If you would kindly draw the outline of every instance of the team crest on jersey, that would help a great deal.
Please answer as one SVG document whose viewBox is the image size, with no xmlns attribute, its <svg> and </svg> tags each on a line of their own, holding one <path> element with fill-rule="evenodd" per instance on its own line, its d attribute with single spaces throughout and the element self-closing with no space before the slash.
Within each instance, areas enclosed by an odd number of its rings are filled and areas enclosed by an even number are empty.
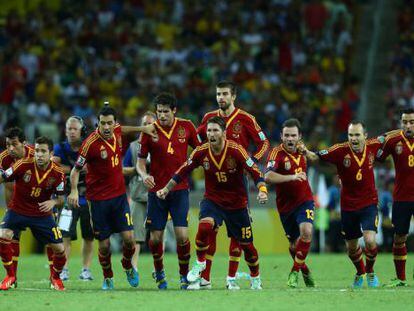
<svg viewBox="0 0 414 311">
<path fill-rule="evenodd" d="M 177 131 L 178 137 L 179 142 L 184 143 L 185 141 L 186 136 L 186 132 L 184 128 L 185 127 L 179 126 L 179 127 Z"/>
<path fill-rule="evenodd" d="M 343 163 L 343 165 L 347 168 L 349 168 L 351 165 L 351 157 L 348 153 L 344 158 Z"/>
<path fill-rule="evenodd" d="M 57 180 L 53 177 L 49 177 L 51 178 L 48 178 L 47 183 L 48 186 L 52 186 L 56 181 Z"/>
<path fill-rule="evenodd" d="M 107 160 L 108 155 L 107 151 L 104 146 L 101 146 L 100 151 L 101 158 L 105 160 L 106 158 Z"/>
<path fill-rule="evenodd" d="M 234 173 L 236 171 L 237 165 L 237 164 L 234 158 L 233 157 L 229 157 L 226 161 L 226 164 L 228 169 L 230 173 Z"/>
<path fill-rule="evenodd" d="M 401 155 L 403 151 L 403 146 L 402 142 L 398 142 L 396 146 L 395 145 L 395 150 L 396 154 Z"/>
<path fill-rule="evenodd" d="M 242 128 L 242 125 L 240 121 L 238 120 L 233 126 L 233 132 L 232 136 L 235 138 L 239 138 Z"/>
<path fill-rule="evenodd" d="M 375 158 L 375 157 L 373 153 L 369 153 L 368 160 L 369 158 L 369 166 L 372 166 L 374 164 Z"/>
<path fill-rule="evenodd" d="M 290 170 L 291 168 L 291 164 L 288 158 L 286 157 L 284 162 L 284 166 L 285 170 Z"/>
<path fill-rule="evenodd" d="M 204 158 L 203 163 L 203 167 L 205 170 L 209 170 L 210 166 L 208 158 L 206 158 L 208 157 Z"/>
<path fill-rule="evenodd" d="M 25 183 L 29 183 L 31 179 L 32 173 L 30 170 L 27 170 L 24 175 L 23 178 L 23 179 Z"/>
</svg>

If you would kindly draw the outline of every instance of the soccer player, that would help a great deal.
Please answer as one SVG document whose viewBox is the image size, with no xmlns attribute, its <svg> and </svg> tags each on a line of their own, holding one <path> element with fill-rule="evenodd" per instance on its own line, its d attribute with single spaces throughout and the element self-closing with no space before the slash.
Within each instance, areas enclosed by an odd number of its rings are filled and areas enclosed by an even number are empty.
<svg viewBox="0 0 414 311">
<path fill-rule="evenodd" d="M 379 286 L 378 278 L 373 269 L 378 251 L 375 238 L 377 229 L 378 219 L 378 211 L 377 207 L 378 199 L 374 177 L 374 164 L 376 156 L 382 145 L 378 139 L 373 139 L 367 140 L 367 134 L 365 126 L 362 122 L 354 121 L 349 124 L 348 129 L 348 142 L 335 145 L 326 150 L 322 150 L 316 153 L 309 151 L 304 146 L 300 148 L 311 161 L 319 159 L 335 165 L 341 182 L 341 221 L 349 257 L 353 263 L 357 271 L 353 283 L 353 288 L 362 288 L 365 275 L 367 280 L 368 287 L 374 288 Z M 366 263 L 364 264 L 361 248 L 358 243 L 358 240 L 362 235 L 365 243 L 365 251 Z"/>
<path fill-rule="evenodd" d="M 79 276 L 79 279 L 87 281 L 93 279 L 90 269 L 93 249 L 93 241 L 94 237 L 90 219 L 89 208 L 85 196 L 85 179 L 86 171 L 81 171 L 80 177 L 78 185 L 79 201 L 80 208 L 72 209 L 65 202 L 64 210 L 71 210 L 72 216 L 71 224 L 69 230 L 62 230 L 63 242 L 65 246 L 65 251 L 67 260 L 60 277 L 64 281 L 69 279 L 69 273 L 68 266 L 71 249 L 71 241 L 77 240 L 77 224 L 80 219 L 81 232 L 83 241 L 82 248 L 82 253 L 83 267 Z M 54 156 L 52 159 L 54 162 L 59 164 L 66 175 L 66 195 L 70 194 L 70 171 L 74 166 L 78 156 L 79 149 L 82 143 L 82 140 L 86 138 L 86 127 L 82 119 L 76 116 L 72 116 L 67 119 L 65 129 L 66 141 L 59 143 L 54 146 Z"/>
<path fill-rule="evenodd" d="M 198 231 L 196 237 L 196 245 L 197 261 L 187 276 L 188 282 L 200 285 L 201 273 L 206 268 L 206 254 L 212 232 L 225 221 L 229 236 L 235 238 L 245 254 L 245 259 L 250 269 L 251 289 L 257 290 L 262 289 L 259 271 L 259 263 L 257 251 L 253 244 L 253 236 L 250 219 L 247 207 L 248 202 L 247 193 L 244 182 L 244 170 L 251 174 L 259 190 L 258 197 L 259 203 L 265 203 L 267 199 L 267 191 L 262 174 L 253 160 L 242 146 L 226 138 L 226 124 L 223 118 L 216 116 L 207 120 L 207 134 L 208 142 L 196 148 L 188 159 L 180 168 L 164 188 L 157 192 L 157 196 L 161 199 L 165 199 L 171 190 L 185 178 L 195 168 L 203 166 L 205 174 L 205 193 L 204 198 L 200 204 L 200 210 Z M 192 290 L 201 288 L 192 285 Z"/>
<path fill-rule="evenodd" d="M 129 176 L 129 181 L 128 185 L 129 189 L 129 194 L 131 201 L 131 214 L 134 227 L 134 235 L 136 246 L 136 250 L 133 259 L 133 266 L 137 268 L 138 259 L 140 252 L 141 244 L 145 243 L 147 231 L 144 224 L 146 215 L 148 196 L 148 189 L 144 184 L 142 179 L 138 174 L 136 170 L 136 166 L 138 158 L 138 154 L 141 148 L 139 141 L 135 140 L 130 145 L 125 155 L 123 162 L 123 170 L 124 176 Z M 143 116 L 141 120 L 141 125 L 145 126 L 154 123 L 156 120 L 156 114 L 148 110 Z"/>
<path fill-rule="evenodd" d="M 185 177 L 171 192 L 165 200 L 160 200 L 155 193 L 162 188 L 173 174 L 187 158 L 188 146 L 194 148 L 199 145 L 196 130 L 192 122 L 188 120 L 180 119 L 175 116 L 177 109 L 176 97 L 169 93 L 160 93 L 155 97 L 154 102 L 156 108 L 157 120 L 155 124 L 159 139 L 154 139 L 144 134 L 140 137 L 141 148 L 137 165 L 137 171 L 144 183 L 149 188 L 147 209 L 146 226 L 150 231 L 150 237 L 149 246 L 153 256 L 155 271 L 153 275 L 159 289 L 167 289 L 167 284 L 163 262 L 163 239 L 166 223 L 170 213 L 173 223 L 176 237 L 181 289 L 187 289 L 187 281 L 186 277 L 188 270 L 190 255 L 190 242 L 188 236 L 188 222 L 187 218 L 189 207 L 189 186 L 188 181 Z M 151 158 L 150 173 L 147 172 L 146 165 L 148 154 Z"/>
<path fill-rule="evenodd" d="M 288 278 L 288 286 L 294 288 L 298 287 L 298 275 L 301 270 L 306 287 L 315 287 L 313 278 L 305 262 L 306 257 L 310 249 L 314 216 L 314 205 L 313 196 L 306 176 L 307 166 L 306 157 L 300 154 L 297 148 L 297 144 L 302 138 L 301 127 L 300 122 L 296 119 L 290 119 L 283 122 L 281 136 L 282 144 L 272 149 L 268 157 L 267 170 L 265 177 L 266 184 L 275 184 L 276 196 L 276 204 L 287 237 L 289 241 L 289 251 L 293 259 L 293 266 Z"/>
<path fill-rule="evenodd" d="M 26 138 L 22 129 L 17 127 L 13 127 L 8 129 L 5 133 L 6 141 L 6 149 L 0 155 L 0 169 L 6 170 L 11 167 L 14 163 L 20 159 L 27 158 L 32 158 L 34 155 L 34 148 L 26 143 Z M 11 246 L 13 250 L 13 266 L 16 279 L 17 281 L 17 272 L 18 260 L 20 252 L 20 246 L 19 241 L 20 235 L 20 231 L 16 230 L 12 238 L 11 242 Z M 13 195 L 14 182 L 4 182 L 5 192 L 5 197 L 6 205 L 9 206 Z"/>
<path fill-rule="evenodd" d="M 396 273 L 397 278 L 387 285 L 387 287 L 394 287 L 407 286 L 405 270 L 407 255 L 407 251 L 406 242 L 412 216 L 414 215 L 414 183 L 412 179 L 414 176 L 414 109 L 407 109 L 402 112 L 401 117 L 401 124 L 402 130 L 398 131 L 386 136 L 382 151 L 379 155 L 379 160 L 385 160 L 390 154 L 394 162 L 396 175 L 393 195 L 392 222 L 394 229 L 393 254 Z"/>
<path fill-rule="evenodd" d="M 143 131 L 153 135 L 151 126 L 144 127 L 122 126 L 116 122 L 117 118 L 116 110 L 106 104 L 98 113 L 98 128 L 94 131 L 84 140 L 80 149 L 78 158 L 70 176 L 71 192 L 67 199 L 70 206 L 79 207 L 79 197 L 78 186 L 80 173 L 87 163 L 86 186 L 86 197 L 89 203 L 93 230 L 95 237 L 99 242 L 99 261 L 103 270 L 104 281 L 102 286 L 102 290 L 110 290 L 114 289 L 109 237 L 113 233 L 120 233 L 123 241 L 123 254 L 122 265 L 125 271 L 129 284 L 134 287 L 139 286 L 139 274 L 132 266 L 131 259 L 135 251 L 135 246 L 131 214 L 126 194 L 126 189 L 122 169 L 121 159 L 122 155 L 122 134 L 126 135 Z"/>
<path fill-rule="evenodd" d="M 52 212 L 54 206 L 63 204 L 64 185 L 65 183 L 63 171 L 54 163 L 50 160 L 53 153 L 53 143 L 49 138 L 43 137 L 38 137 L 35 143 L 35 151 L 34 158 L 25 158 L 18 161 L 5 171 L 1 171 L 0 183 L 15 181 L 13 197 L 2 223 L 0 231 L 0 251 L 3 262 L 7 272 L 7 277 L 3 280 L 0 290 L 6 290 L 12 287 L 16 281 L 15 271 L 12 265 L 12 258 L 13 252 L 10 245 L 14 230 L 24 230 L 28 226 L 38 240 L 49 245 L 53 251 L 53 271 L 50 277 L 51 287 L 53 289 L 61 291 L 65 289 L 59 275 L 66 261 L 61 233 L 55 222 Z M 51 197 L 56 194 L 56 198 Z"/>
<path fill-rule="evenodd" d="M 253 116 L 239 108 L 235 108 L 235 102 L 237 95 L 236 85 L 229 81 L 220 81 L 216 86 L 216 100 L 220 109 L 207 113 L 204 117 L 201 124 L 197 130 L 202 140 L 206 141 L 206 126 L 209 119 L 214 116 L 220 116 L 226 121 L 226 134 L 228 139 L 232 140 L 241 145 L 244 149 L 248 150 L 251 144 L 255 146 L 255 150 L 251 158 L 257 163 L 264 156 L 270 145 L 268 140 Z M 239 264 L 242 249 L 235 238 L 230 238 L 229 253 L 228 282 L 227 287 L 230 289 L 238 289 L 239 287 L 235 279 Z M 212 260 L 216 250 L 216 237 L 218 232 L 218 228 L 212 234 L 210 238 L 210 242 L 206 257 L 207 264 L 205 269 L 202 274 L 201 283 L 201 288 L 206 289 L 211 289 L 210 275 Z M 245 186 L 248 191 L 248 179 L 245 177 Z"/>
</svg>

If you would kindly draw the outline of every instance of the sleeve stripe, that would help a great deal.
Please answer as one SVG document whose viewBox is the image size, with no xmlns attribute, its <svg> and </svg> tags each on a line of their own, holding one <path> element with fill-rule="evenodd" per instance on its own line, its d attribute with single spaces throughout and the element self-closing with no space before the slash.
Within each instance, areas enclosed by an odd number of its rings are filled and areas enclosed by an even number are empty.
<svg viewBox="0 0 414 311">
<path fill-rule="evenodd" d="M 92 135 L 94 136 L 89 137 L 87 141 L 83 147 L 81 151 L 80 153 L 79 151 L 79 154 L 86 155 L 92 143 L 96 141 L 98 138 L 97 134 Z"/>
<path fill-rule="evenodd" d="M 262 145 L 262 148 L 253 156 L 258 160 L 262 158 L 266 151 L 269 149 L 270 145 L 269 141 L 266 139 Z"/>
</svg>

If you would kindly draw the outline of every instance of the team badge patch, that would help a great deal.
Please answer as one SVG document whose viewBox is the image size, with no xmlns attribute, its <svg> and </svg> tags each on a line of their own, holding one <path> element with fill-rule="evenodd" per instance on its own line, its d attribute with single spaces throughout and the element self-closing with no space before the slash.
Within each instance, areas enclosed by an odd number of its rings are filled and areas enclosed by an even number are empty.
<svg viewBox="0 0 414 311">
<path fill-rule="evenodd" d="M 227 167 L 230 172 L 230 173 L 234 173 L 236 169 L 237 165 L 237 164 L 234 158 L 233 157 L 229 157 L 226 161 L 226 163 Z"/>
<path fill-rule="evenodd" d="M 235 138 L 239 138 L 240 134 L 242 130 L 242 125 L 240 121 L 238 120 L 233 126 L 233 132 L 232 136 Z"/>
<path fill-rule="evenodd" d="M 30 170 L 27 170 L 24 175 L 23 178 L 23 179 L 25 183 L 29 183 L 31 179 L 32 173 Z"/>
<path fill-rule="evenodd" d="M 349 154 L 348 154 L 344 157 L 343 164 L 346 168 L 349 168 L 351 165 L 351 158 Z"/>
<path fill-rule="evenodd" d="M 369 157 L 368 155 L 369 161 L 369 166 L 372 166 L 374 164 L 375 158 L 374 154 L 373 153 L 369 153 Z"/>
<path fill-rule="evenodd" d="M 402 142 L 400 142 L 395 146 L 395 150 L 396 154 L 401 155 L 403 150 L 403 146 Z"/>
<path fill-rule="evenodd" d="M 291 164 L 289 160 L 285 160 L 284 165 L 285 170 L 290 170 L 291 168 Z"/>
<path fill-rule="evenodd" d="M 7 179 L 9 177 L 13 174 L 13 168 L 11 167 L 7 169 L 4 173 Z"/>
<path fill-rule="evenodd" d="M 48 178 L 47 183 L 48 186 L 52 186 L 56 181 L 57 180 L 53 177 L 49 177 L 51 178 Z"/>
<path fill-rule="evenodd" d="M 100 150 L 100 154 L 102 159 L 107 159 L 108 155 L 107 151 L 104 146 L 101 146 Z"/>
<path fill-rule="evenodd" d="M 178 134 L 178 138 L 179 142 L 184 143 L 185 141 L 186 136 L 186 132 L 184 128 L 185 127 L 179 126 L 178 131 L 177 129 Z"/>
<path fill-rule="evenodd" d="M 205 170 L 209 170 L 210 166 L 208 158 L 204 158 L 203 163 L 203 167 Z"/>
<path fill-rule="evenodd" d="M 273 161 L 269 161 L 267 164 L 267 168 L 269 169 L 274 167 L 275 163 L 275 161 L 271 160 Z"/>
<path fill-rule="evenodd" d="M 252 167 L 254 164 L 254 160 L 253 162 L 252 158 L 248 158 L 246 161 L 246 163 L 248 167 Z"/>
<path fill-rule="evenodd" d="M 261 131 L 262 132 L 258 132 L 260 133 L 258 134 L 261 141 L 265 141 L 266 139 L 266 138 L 265 134 Z"/>
<path fill-rule="evenodd" d="M 64 189 L 64 182 L 62 182 L 57 186 L 56 190 L 59 192 L 62 192 Z"/>
</svg>

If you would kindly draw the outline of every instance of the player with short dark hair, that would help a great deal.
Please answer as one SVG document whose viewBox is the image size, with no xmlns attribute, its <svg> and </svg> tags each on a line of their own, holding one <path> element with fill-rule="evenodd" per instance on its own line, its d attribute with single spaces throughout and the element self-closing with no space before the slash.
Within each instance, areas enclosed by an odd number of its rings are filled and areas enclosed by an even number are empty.
<svg viewBox="0 0 414 311">
<path fill-rule="evenodd" d="M 122 265 L 125 271 L 129 284 L 133 287 L 139 286 L 139 274 L 132 266 L 131 259 L 135 251 L 135 246 L 133 234 L 133 228 L 124 179 L 122 172 L 122 155 L 123 151 L 122 136 L 145 131 L 153 136 L 153 126 L 142 127 L 128 126 L 121 126 L 116 120 L 116 111 L 106 104 L 98 113 L 98 128 L 94 131 L 84 140 L 80 149 L 78 158 L 70 176 L 71 192 L 67 199 L 70 206 L 79 207 L 79 197 L 78 186 L 80 173 L 87 163 L 86 186 L 86 197 L 89 202 L 93 230 L 95 237 L 99 242 L 99 261 L 103 270 L 104 280 L 102 290 L 113 290 L 113 274 L 111 262 L 110 242 L 109 237 L 114 233 L 120 233 L 123 240 L 123 254 Z"/>
<path fill-rule="evenodd" d="M 63 171 L 56 164 L 51 161 L 51 157 L 53 154 L 53 143 L 49 138 L 43 137 L 38 137 L 35 143 L 35 151 L 34 158 L 25 158 L 18 161 L 6 170 L 1 172 L 0 183 L 5 182 L 15 181 L 15 186 L 13 196 L 8 209 L 2 223 L 0 231 L 0 252 L 7 274 L 0 287 L 1 290 L 6 290 L 12 287 L 16 281 L 15 271 L 12 265 L 12 261 L 13 251 L 10 245 L 14 230 L 23 230 L 29 227 L 37 239 L 42 242 L 48 244 L 53 251 L 53 270 L 50 277 L 51 287 L 56 290 L 64 290 L 64 286 L 59 275 L 66 261 L 61 233 L 55 222 L 52 211 L 55 206 L 63 203 L 64 186 L 65 184 Z M 54 199 L 52 195 L 58 195 Z"/>
<path fill-rule="evenodd" d="M 216 100 L 220 109 L 206 113 L 197 131 L 202 140 L 206 141 L 206 131 L 207 121 L 214 116 L 219 116 L 223 118 L 226 124 L 226 134 L 228 139 L 232 140 L 244 147 L 247 151 L 252 143 L 256 147 L 251 159 L 257 162 L 263 157 L 269 148 L 270 144 L 265 135 L 253 116 L 241 109 L 235 107 L 235 102 L 237 95 L 237 87 L 232 81 L 219 81 L 216 86 Z M 230 289 L 239 289 L 236 280 L 236 276 L 242 251 L 236 239 L 230 237 L 229 254 L 229 265 L 227 278 L 228 282 L 227 287 Z M 218 228 L 210 238 L 209 248 L 207 252 L 207 262 L 206 269 L 202 272 L 201 287 L 205 289 L 211 288 L 210 275 L 212 260 L 216 250 L 216 239 Z M 248 179 L 245 177 L 245 183 L 247 189 L 248 187 Z"/>
<path fill-rule="evenodd" d="M 393 194 L 392 221 L 394 231 L 393 254 L 396 273 L 396 278 L 389 283 L 386 287 L 394 287 L 407 286 L 405 270 L 407 255 L 407 249 L 406 242 L 411 220 L 414 214 L 414 184 L 413 180 L 414 174 L 414 109 L 407 109 L 401 112 L 401 130 L 395 132 L 387 135 L 379 159 L 384 160 L 390 155 L 392 156 L 395 168 L 395 182 Z"/>
<path fill-rule="evenodd" d="M 68 230 L 62 230 L 63 240 L 67 261 L 61 275 L 61 279 L 65 281 L 69 279 L 69 271 L 68 267 L 71 250 L 71 241 L 77 240 L 77 224 L 80 219 L 80 224 L 83 243 L 82 244 L 82 258 L 83 264 L 79 279 L 87 281 L 93 279 L 90 269 L 93 249 L 93 241 L 94 237 L 90 219 L 89 208 L 85 196 L 86 185 L 85 180 L 86 170 L 80 171 L 80 177 L 78 185 L 79 201 L 80 208 L 73 209 L 65 202 L 61 215 L 63 214 L 70 213 L 72 219 Z M 65 130 L 66 140 L 54 146 L 54 152 L 53 161 L 61 166 L 66 175 L 66 185 L 65 194 L 69 196 L 70 190 L 70 173 L 75 164 L 79 154 L 78 153 L 83 140 L 87 135 L 87 129 L 82 118 L 75 116 L 71 116 L 66 120 Z"/>
<path fill-rule="evenodd" d="M 206 268 L 206 254 L 212 232 L 225 221 L 229 236 L 236 239 L 245 254 L 245 259 L 250 269 L 251 289 L 258 290 L 262 288 L 259 270 L 259 263 L 257 251 L 253 244 L 253 236 L 250 218 L 247 207 L 248 201 L 243 174 L 245 170 L 252 176 L 259 190 L 258 199 L 260 203 L 265 203 L 267 199 L 267 192 L 262 173 L 243 147 L 233 141 L 226 139 L 226 125 L 224 120 L 218 115 L 207 120 L 207 132 L 208 142 L 196 148 L 191 155 L 164 187 L 157 192 L 157 196 L 161 199 L 165 199 L 171 190 L 185 178 L 195 168 L 203 165 L 205 176 L 205 194 L 200 206 L 199 225 L 196 240 L 197 261 L 187 276 L 188 281 L 192 283 L 191 289 L 200 289 L 201 272 Z"/>
<path fill-rule="evenodd" d="M 310 249 L 314 216 L 314 204 L 313 197 L 306 173 L 307 169 L 307 162 L 305 157 L 299 153 L 297 145 L 302 138 L 301 127 L 300 122 L 296 119 L 287 119 L 282 126 L 281 139 L 282 143 L 278 146 L 273 148 L 268 157 L 267 170 L 265 177 L 266 183 L 275 185 L 276 195 L 276 203 L 278 212 L 287 237 L 289 241 L 289 251 L 294 261 L 288 280 L 288 286 L 294 288 L 298 286 L 298 275 L 301 270 L 306 287 L 314 287 L 315 285 L 313 278 L 305 262 L 305 260 Z"/>
<path fill-rule="evenodd" d="M 378 278 L 373 269 L 378 251 L 375 238 L 377 230 L 378 220 L 378 207 L 377 209 L 378 198 L 377 191 L 375 187 L 374 170 L 374 164 L 376 156 L 383 143 L 378 139 L 371 139 L 367 140 L 367 134 L 366 129 L 363 123 L 359 121 L 352 121 L 348 127 L 348 142 L 335 145 L 326 150 L 322 150 L 316 153 L 307 150 L 305 146 L 299 147 L 311 161 L 319 159 L 331 163 L 335 165 L 341 182 L 341 218 L 342 228 L 345 238 L 349 257 L 355 266 L 357 271 L 353 284 L 353 288 L 361 288 L 366 274 L 368 287 L 374 288 L 379 286 Z M 358 243 L 358 239 L 362 236 L 365 243 L 365 250 L 366 264 L 364 264 L 362 250 Z"/>
<path fill-rule="evenodd" d="M 199 144 L 196 129 L 190 120 L 181 119 L 176 117 L 177 107 L 175 96 L 169 93 L 159 93 L 153 101 L 156 108 L 157 120 L 154 124 L 159 137 L 155 139 L 143 134 L 140 139 L 141 149 L 138 156 L 137 169 L 138 173 L 149 190 L 147 208 L 146 226 L 150 231 L 150 238 L 149 245 L 154 261 L 154 278 L 159 289 L 167 289 L 167 284 L 163 262 L 163 241 L 164 231 L 169 214 L 172 218 L 177 244 L 177 252 L 179 263 L 180 285 L 182 290 L 188 286 L 186 277 L 188 270 L 190 255 L 190 242 L 188 238 L 188 232 L 189 188 L 188 179 L 184 179 L 173 189 L 165 200 L 160 200 L 155 193 L 165 185 L 173 174 L 187 158 L 188 147 L 196 148 Z M 146 167 L 148 154 L 151 158 L 149 174 Z"/>
</svg>

